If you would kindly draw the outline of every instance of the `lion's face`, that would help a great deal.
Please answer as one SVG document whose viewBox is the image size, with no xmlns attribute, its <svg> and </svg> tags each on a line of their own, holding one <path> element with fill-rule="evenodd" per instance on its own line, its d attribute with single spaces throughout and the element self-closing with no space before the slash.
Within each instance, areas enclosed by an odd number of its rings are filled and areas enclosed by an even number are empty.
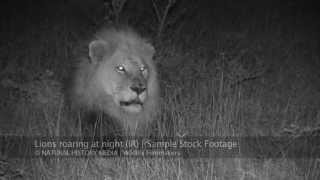
<svg viewBox="0 0 320 180">
<path fill-rule="evenodd" d="M 151 44 L 130 29 L 103 29 L 95 34 L 93 41 L 86 45 L 86 50 L 81 52 L 87 54 L 82 54 L 78 66 L 74 75 L 71 97 L 73 107 L 81 111 L 92 113 L 93 112 L 103 112 L 119 123 L 127 133 L 132 135 L 137 133 L 145 125 L 154 120 L 159 112 L 159 85 L 156 71 L 156 67 L 152 59 L 155 51 Z"/>
<path fill-rule="evenodd" d="M 147 101 L 149 89 L 148 85 L 150 73 L 153 69 L 148 65 L 146 60 L 152 58 L 152 54 L 144 55 L 139 54 L 141 53 L 129 51 L 129 49 L 123 48 L 116 48 L 114 51 L 112 50 L 108 52 L 105 50 L 98 52 L 100 49 L 96 49 L 98 53 L 93 58 L 99 58 L 101 59 L 95 63 L 99 63 L 97 67 L 96 73 L 97 79 L 100 83 L 104 92 L 112 98 L 116 106 L 129 113 L 137 113 L 141 112 L 144 108 L 145 102 Z M 103 48 L 109 48 L 103 41 L 101 45 L 106 46 Z M 95 48 L 100 47 L 97 43 Z M 103 53 L 98 56 L 96 56 L 100 53 Z"/>
</svg>

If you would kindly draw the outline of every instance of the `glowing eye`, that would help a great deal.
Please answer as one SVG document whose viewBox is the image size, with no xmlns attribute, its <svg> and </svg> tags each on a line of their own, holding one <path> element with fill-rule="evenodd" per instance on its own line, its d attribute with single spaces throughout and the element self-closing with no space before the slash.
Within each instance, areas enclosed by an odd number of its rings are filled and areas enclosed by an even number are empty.
<svg viewBox="0 0 320 180">
<path fill-rule="evenodd" d="M 146 68 L 147 67 L 143 66 L 141 67 L 140 68 L 141 73 L 142 72 L 146 70 Z"/>
<path fill-rule="evenodd" d="M 118 72 L 125 72 L 126 71 L 124 67 L 125 66 L 119 65 L 121 66 L 117 66 L 116 68 Z"/>
</svg>

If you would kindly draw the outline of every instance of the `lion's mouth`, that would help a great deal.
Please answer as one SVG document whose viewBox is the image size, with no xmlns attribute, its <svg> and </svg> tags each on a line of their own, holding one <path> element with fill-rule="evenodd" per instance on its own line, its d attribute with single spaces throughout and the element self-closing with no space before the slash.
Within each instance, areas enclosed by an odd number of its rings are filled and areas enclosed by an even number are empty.
<svg viewBox="0 0 320 180">
<path fill-rule="evenodd" d="M 133 113 L 138 113 L 142 111 L 143 107 L 143 102 L 139 99 L 138 98 L 133 100 L 127 101 L 120 101 L 120 105 L 126 112 Z"/>
<path fill-rule="evenodd" d="M 135 100 L 127 101 L 120 101 L 120 106 L 125 106 L 138 105 L 142 106 L 144 104 L 138 99 L 133 99 Z"/>
</svg>

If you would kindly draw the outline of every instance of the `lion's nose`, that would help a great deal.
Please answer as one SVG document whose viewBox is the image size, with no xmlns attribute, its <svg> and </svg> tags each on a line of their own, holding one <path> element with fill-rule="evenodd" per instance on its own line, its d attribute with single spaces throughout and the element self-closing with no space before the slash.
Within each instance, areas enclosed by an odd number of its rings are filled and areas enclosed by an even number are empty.
<svg viewBox="0 0 320 180">
<path fill-rule="evenodd" d="M 138 95 L 145 91 L 146 89 L 144 85 L 140 84 L 133 86 L 130 87 L 132 91 L 136 92 Z"/>
</svg>

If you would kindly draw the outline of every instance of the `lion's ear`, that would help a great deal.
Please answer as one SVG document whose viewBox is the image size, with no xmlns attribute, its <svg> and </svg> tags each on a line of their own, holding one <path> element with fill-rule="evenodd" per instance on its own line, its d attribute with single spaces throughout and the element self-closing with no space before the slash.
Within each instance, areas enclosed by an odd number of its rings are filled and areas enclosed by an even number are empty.
<svg viewBox="0 0 320 180">
<path fill-rule="evenodd" d="M 113 48 L 114 49 L 111 44 L 106 42 L 107 41 L 99 40 L 95 40 L 91 42 L 90 41 L 89 48 L 89 56 L 92 62 L 95 63 L 100 62 L 106 56 L 111 56 L 113 52 Z"/>
<path fill-rule="evenodd" d="M 153 56 L 155 52 L 155 49 L 153 45 L 149 43 L 146 43 L 146 50 L 151 54 L 149 55 Z"/>
</svg>

